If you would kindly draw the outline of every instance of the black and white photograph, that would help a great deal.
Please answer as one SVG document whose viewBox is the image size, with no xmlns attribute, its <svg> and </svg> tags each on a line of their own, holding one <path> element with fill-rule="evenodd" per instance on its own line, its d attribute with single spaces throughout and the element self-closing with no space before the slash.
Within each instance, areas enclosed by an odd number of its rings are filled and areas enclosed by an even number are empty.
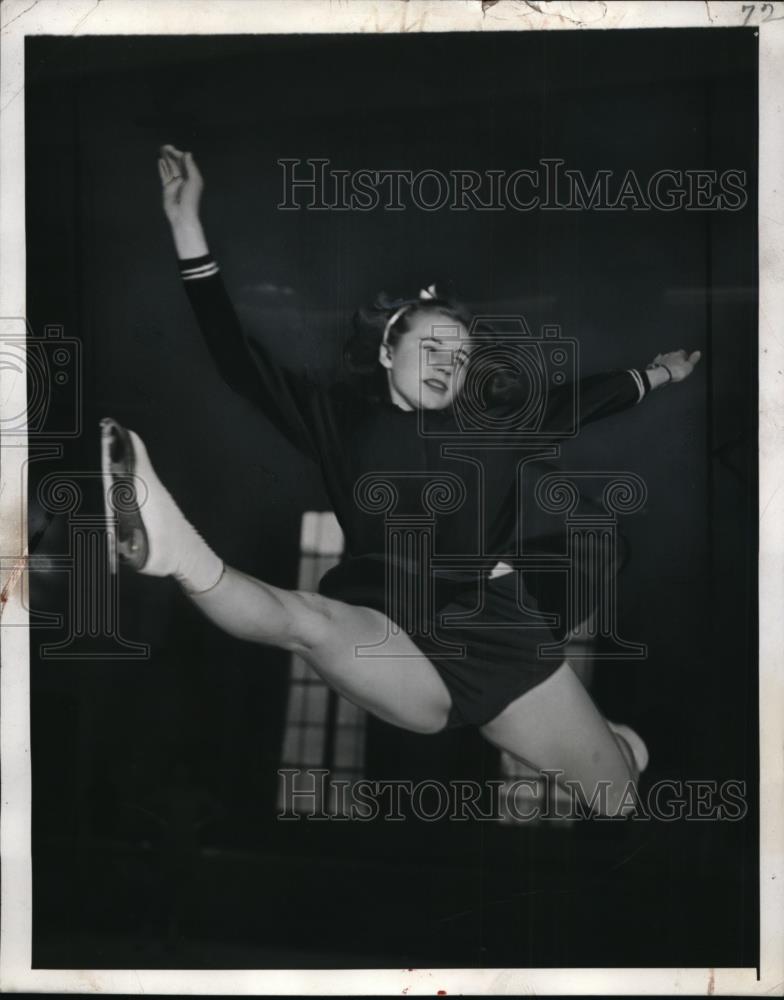
<svg viewBox="0 0 784 1000">
<path fill-rule="evenodd" d="M 781 218 L 783 3 L 522 3 L 517 0 L 169 0 L 7 1 L 2 6 L 0 424 L 2 435 L 2 909 L 0 981 L 7 992 L 456 995 L 611 994 L 782 995 L 782 611 L 784 596 Z"/>
</svg>

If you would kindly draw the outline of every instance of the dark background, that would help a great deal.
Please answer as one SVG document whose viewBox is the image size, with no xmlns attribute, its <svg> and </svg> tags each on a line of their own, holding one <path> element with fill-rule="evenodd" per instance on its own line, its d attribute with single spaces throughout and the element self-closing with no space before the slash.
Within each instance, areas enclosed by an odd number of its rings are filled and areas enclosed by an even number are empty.
<svg viewBox="0 0 784 1000">
<path fill-rule="evenodd" d="M 484 824 L 281 824 L 273 817 L 288 676 L 285 655 L 228 639 L 199 617 L 171 582 L 121 575 L 119 627 L 125 642 L 150 644 L 149 660 L 119 660 L 120 642 L 82 635 L 55 660 L 40 647 L 72 637 L 70 629 L 32 628 L 34 965 L 47 967 L 548 966 L 752 966 L 757 964 L 756 479 L 756 198 L 740 212 L 281 212 L 281 157 L 329 157 L 333 167 L 518 169 L 555 155 L 582 172 L 705 168 L 756 171 L 756 39 L 751 29 L 418 36 L 28 39 L 26 59 L 28 315 L 36 336 L 53 322 L 83 343 L 82 430 L 53 462 L 31 441 L 31 497 L 46 474 L 79 471 L 85 518 L 100 514 L 98 420 L 109 414 L 142 434 L 162 479 L 215 550 L 235 566 L 278 585 L 295 586 L 301 513 L 327 507 L 317 472 L 214 373 L 181 289 L 160 201 L 155 148 L 166 141 L 194 151 L 208 181 L 203 210 L 210 241 L 246 327 L 285 362 L 331 376 L 352 310 L 380 290 L 407 294 L 434 280 L 447 280 L 476 310 L 524 314 L 532 329 L 553 322 L 581 341 L 583 372 L 645 364 L 659 351 L 700 348 L 706 357 L 689 383 L 658 392 L 641 407 L 585 431 L 567 453 L 571 467 L 634 470 L 648 482 L 648 506 L 622 523 L 633 553 L 621 584 L 621 635 L 649 644 L 647 661 L 600 665 L 594 692 L 606 714 L 638 726 L 653 755 L 647 779 L 746 780 L 750 813 L 744 823 L 686 822 L 510 829 Z M 472 730 L 420 738 L 372 723 L 367 773 L 377 777 L 495 777 L 498 760 Z M 74 516 L 48 513 L 33 499 L 30 545 L 51 557 L 67 552 Z M 33 610 L 62 612 L 68 605 L 65 575 L 40 571 L 30 580 Z M 48 420 L 55 442 L 64 404 L 56 404 Z M 150 814 L 171 817 L 165 833 Z"/>
</svg>

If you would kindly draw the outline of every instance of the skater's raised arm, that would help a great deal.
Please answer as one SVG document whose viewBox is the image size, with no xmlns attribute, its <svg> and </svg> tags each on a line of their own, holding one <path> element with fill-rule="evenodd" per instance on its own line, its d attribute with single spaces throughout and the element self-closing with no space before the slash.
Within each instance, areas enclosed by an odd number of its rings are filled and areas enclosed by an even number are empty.
<svg viewBox="0 0 784 1000">
<path fill-rule="evenodd" d="M 184 286 L 209 350 L 221 376 L 230 387 L 258 407 L 295 446 L 312 457 L 318 457 L 319 450 L 312 433 L 313 422 L 309 417 L 313 403 L 313 387 L 305 380 L 283 369 L 274 362 L 260 344 L 247 341 L 236 313 L 221 279 L 218 266 L 210 253 L 199 212 L 204 181 L 192 155 L 168 145 L 162 147 L 158 163 L 163 192 L 163 207 L 170 224 Z"/>
</svg>

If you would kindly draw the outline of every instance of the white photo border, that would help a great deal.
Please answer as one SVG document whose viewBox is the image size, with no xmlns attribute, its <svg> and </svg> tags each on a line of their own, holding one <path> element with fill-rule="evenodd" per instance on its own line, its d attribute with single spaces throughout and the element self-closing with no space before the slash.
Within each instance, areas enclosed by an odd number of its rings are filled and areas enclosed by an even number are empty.
<svg viewBox="0 0 784 1000">
<path fill-rule="evenodd" d="M 2 784 L 0 823 L 0 988 L 5 992 L 40 992 L 275 995 L 470 994 L 784 995 L 784 671 L 784 374 L 784 133 L 784 2 L 578 2 L 498 0 L 196 0 L 4 0 L 0 12 L 0 333 L 25 331 L 25 249 L 24 40 L 29 35 L 210 35 L 214 34 L 586 30 L 751 27 L 759 32 L 759 468 L 760 836 L 760 970 L 719 968 L 264 970 L 53 970 L 32 968 L 32 908 L 29 644 L 26 605 L 26 499 L 22 475 L 28 452 L 23 436 L 0 440 L 0 627 L 0 675 L 0 761 Z M 26 373 L 0 365 L 0 420 L 26 411 Z"/>
</svg>

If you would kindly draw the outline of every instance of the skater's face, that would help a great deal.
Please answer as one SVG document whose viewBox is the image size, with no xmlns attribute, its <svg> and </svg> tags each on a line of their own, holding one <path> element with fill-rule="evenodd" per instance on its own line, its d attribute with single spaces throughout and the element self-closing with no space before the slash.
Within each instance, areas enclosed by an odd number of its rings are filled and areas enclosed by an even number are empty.
<svg viewBox="0 0 784 1000">
<path fill-rule="evenodd" d="M 465 326 L 449 316 L 432 311 L 419 311 L 410 318 L 409 329 L 392 344 L 383 344 L 380 350 L 380 362 L 387 369 L 391 400 L 404 410 L 425 409 L 438 410 L 450 406 L 462 388 L 470 347 L 469 333 Z"/>
</svg>

